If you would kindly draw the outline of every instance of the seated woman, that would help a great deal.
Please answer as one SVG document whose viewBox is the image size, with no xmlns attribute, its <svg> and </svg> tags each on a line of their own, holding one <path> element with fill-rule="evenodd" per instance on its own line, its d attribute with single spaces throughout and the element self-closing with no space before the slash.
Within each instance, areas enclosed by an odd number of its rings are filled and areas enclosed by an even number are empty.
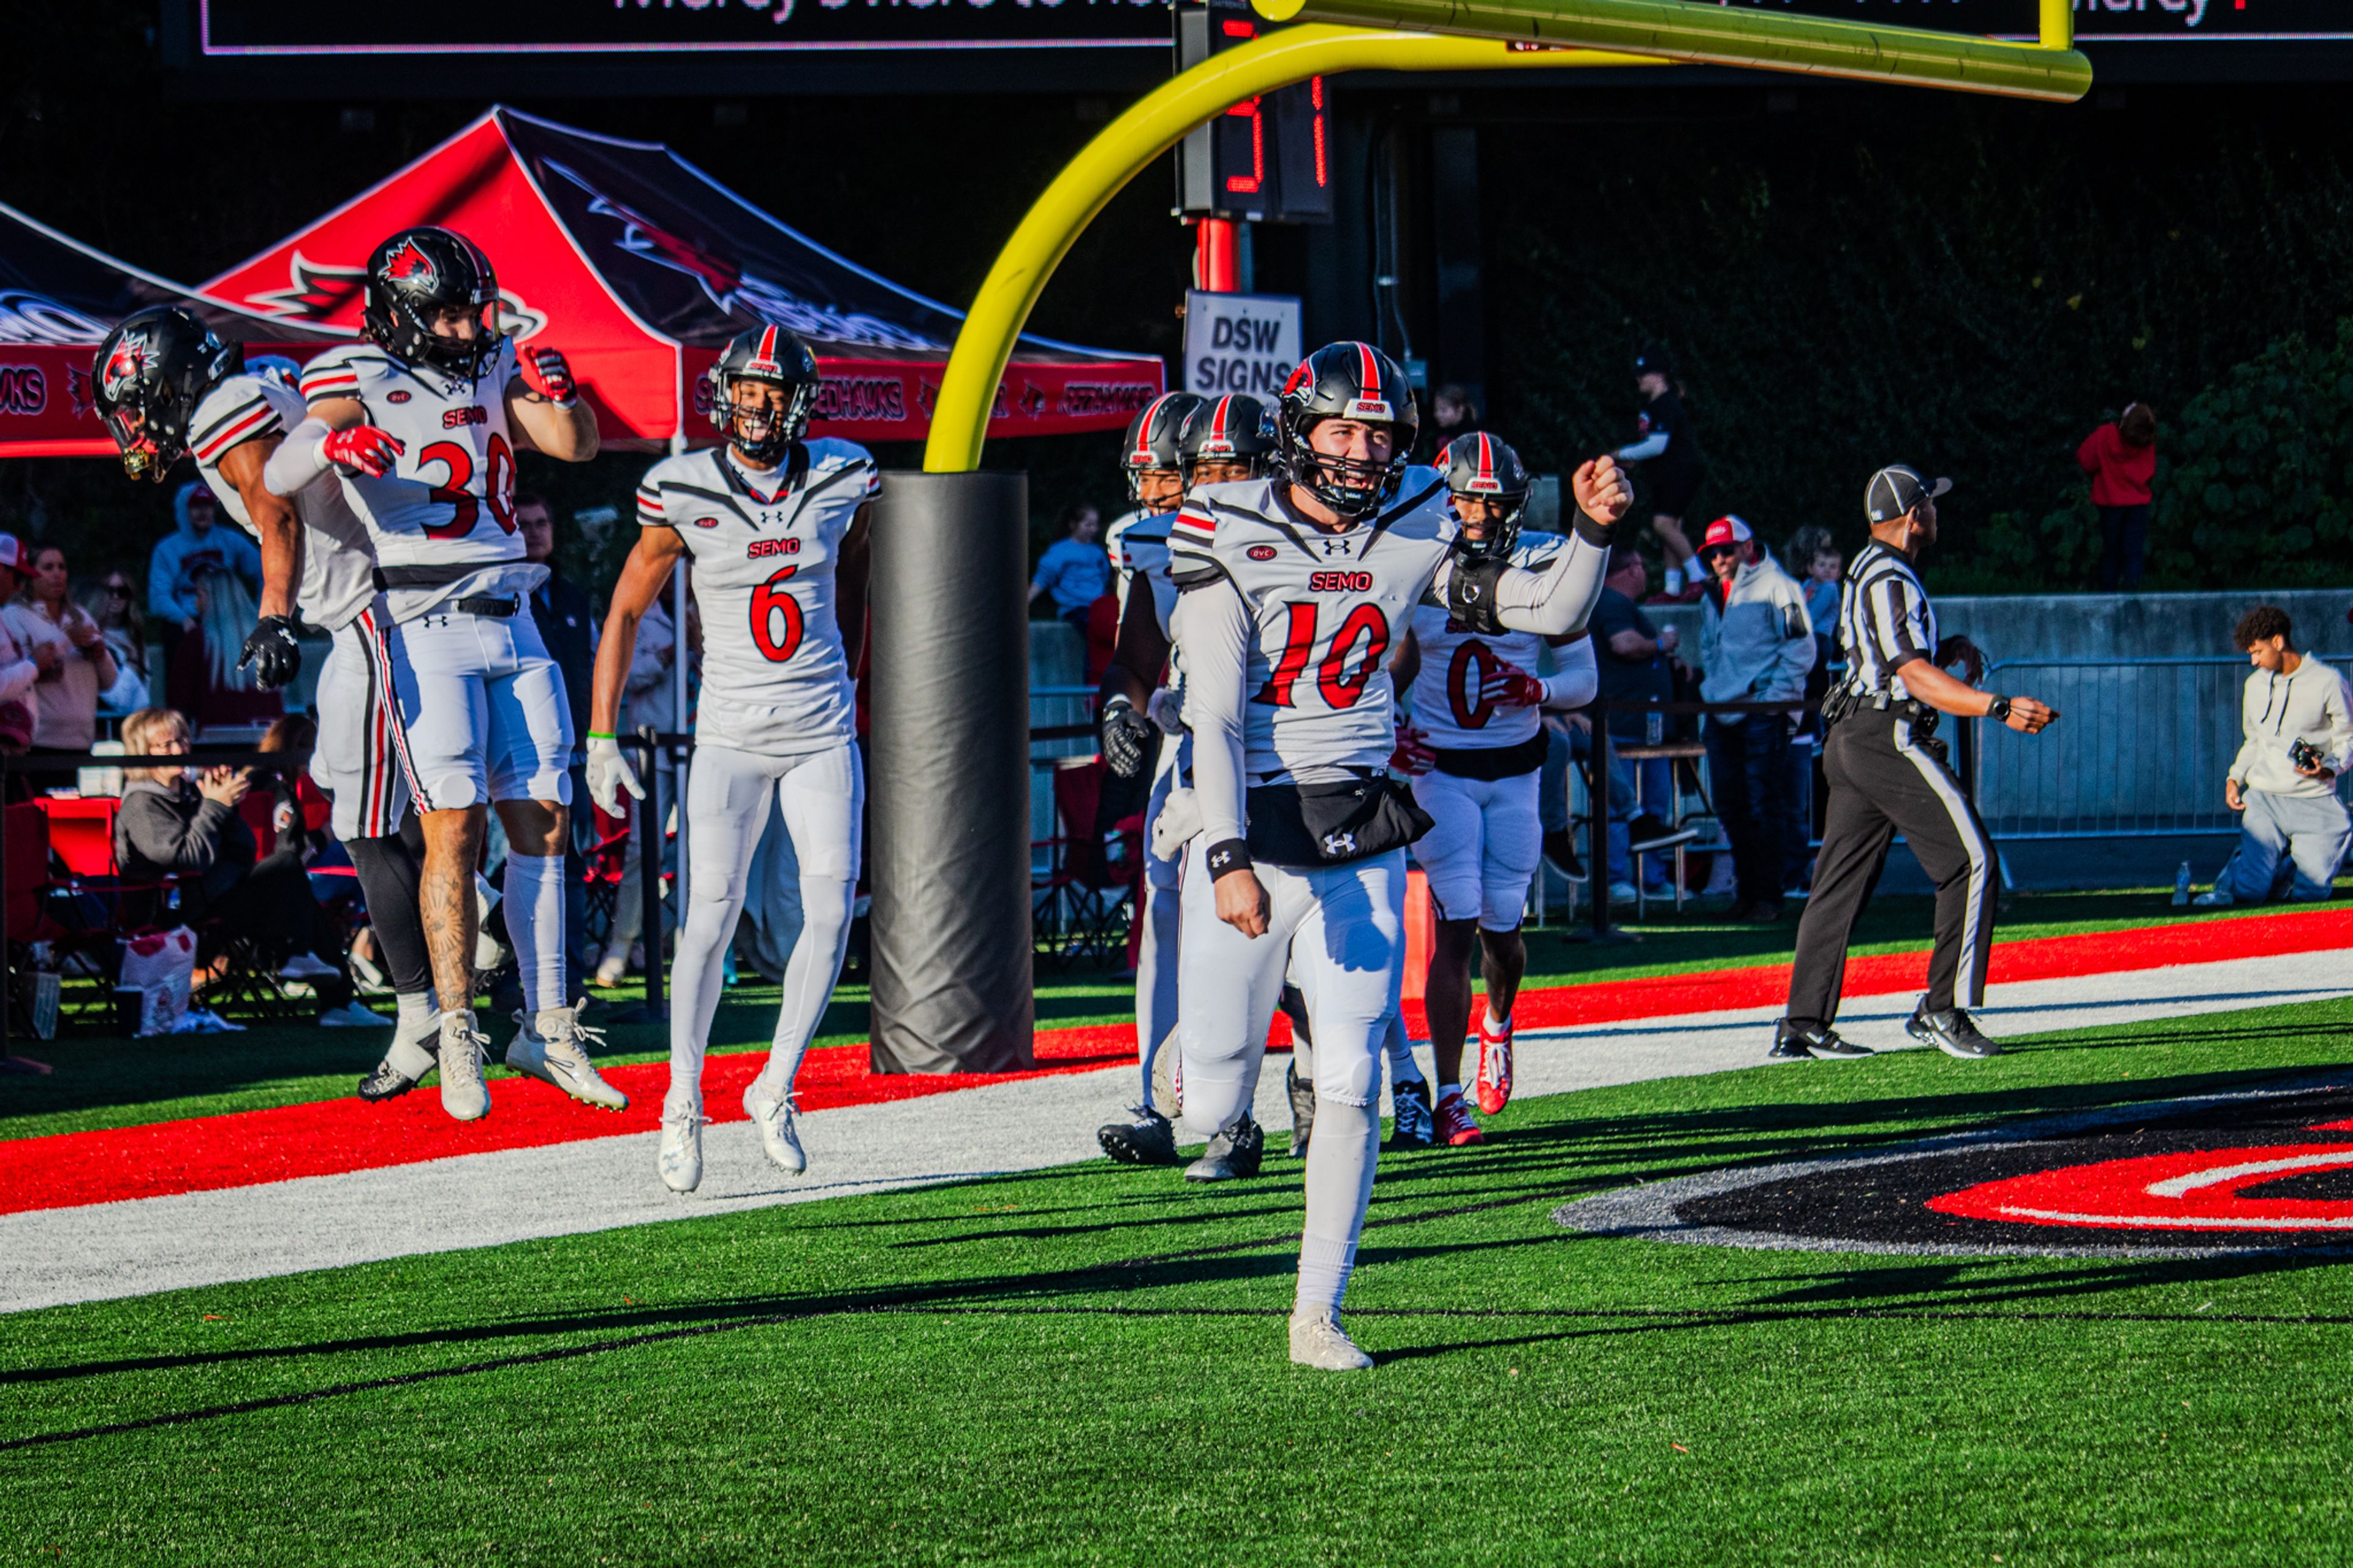
<svg viewBox="0 0 2353 1568">
<path fill-rule="evenodd" d="M 190 769 L 164 766 L 129 769 L 115 830 L 116 857 L 121 874 L 131 879 L 195 878 L 183 892 L 182 915 L 199 931 L 198 963 L 219 974 L 223 931 L 231 931 L 269 940 L 290 953 L 311 953 L 319 963 L 308 973 L 322 1002 L 320 1024 L 381 1026 L 384 1020 L 355 1006 L 343 961 L 341 926 L 316 902 L 302 861 L 301 835 L 287 834 L 270 857 L 258 858 L 256 836 L 237 809 L 251 785 L 247 771 L 216 766 L 192 779 Z M 130 755 L 173 755 L 189 751 L 190 732 L 186 720 L 174 710 L 147 708 L 124 720 L 121 738 Z"/>
</svg>

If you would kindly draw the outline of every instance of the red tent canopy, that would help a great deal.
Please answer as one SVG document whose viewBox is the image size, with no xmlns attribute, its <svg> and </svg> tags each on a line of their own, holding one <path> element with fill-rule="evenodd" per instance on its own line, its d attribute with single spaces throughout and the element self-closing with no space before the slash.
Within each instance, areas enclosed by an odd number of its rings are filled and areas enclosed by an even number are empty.
<svg viewBox="0 0 2353 1568">
<path fill-rule="evenodd" d="M 691 439 L 712 439 L 702 374 L 727 339 L 747 327 L 774 321 L 807 340 L 825 377 L 815 416 L 818 432 L 861 440 L 921 439 L 962 314 L 860 268 L 761 211 L 660 145 L 599 137 L 500 107 L 381 184 L 205 286 L 207 293 L 276 318 L 356 331 L 364 259 L 385 237 L 406 226 L 435 223 L 466 234 L 487 250 L 497 270 L 510 332 L 563 350 L 596 412 L 606 442 L 659 447 L 682 428 Z M 1119 428 L 1163 388 L 1161 361 L 1025 336 L 998 390 L 992 437 Z"/>
<path fill-rule="evenodd" d="M 0 457 L 111 457 L 117 449 L 90 403 L 90 371 L 97 345 L 116 322 L 137 310 L 158 304 L 185 304 L 225 337 L 246 342 L 249 359 L 276 354 L 300 364 L 348 334 L 261 318 L 218 303 L 81 244 L 5 205 L 0 205 Z"/>
</svg>

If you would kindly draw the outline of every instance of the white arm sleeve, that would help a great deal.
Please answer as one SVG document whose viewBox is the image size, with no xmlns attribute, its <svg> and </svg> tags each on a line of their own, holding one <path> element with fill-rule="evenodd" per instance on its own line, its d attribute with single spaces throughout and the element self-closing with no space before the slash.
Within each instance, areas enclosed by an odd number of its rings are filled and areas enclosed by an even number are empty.
<svg viewBox="0 0 2353 1568">
<path fill-rule="evenodd" d="M 1622 462 L 1642 461 L 1659 457 L 1666 451 L 1670 439 L 1669 432 L 1658 429 L 1643 439 L 1618 449 L 1613 455 L 1616 459 Z"/>
<path fill-rule="evenodd" d="M 1547 709 L 1577 709 L 1591 701 L 1598 693 L 1598 666 L 1592 640 L 1588 637 L 1554 650 L 1559 668 L 1556 673 L 1546 679 L 1546 694 L 1542 706 Z"/>
<path fill-rule="evenodd" d="M 332 427 L 317 417 L 307 417 L 284 438 L 266 464 L 263 478 L 265 486 L 271 493 L 282 497 L 294 497 L 330 469 L 331 465 L 322 454 L 322 445 Z"/>
<path fill-rule="evenodd" d="M 1229 581 L 1221 580 L 1181 594 L 1172 618 L 1176 642 L 1183 648 L 1186 669 L 1185 718 L 1193 733 L 1193 780 L 1207 846 L 1246 837 L 1243 705 L 1250 634 L 1249 614 L 1239 592 Z"/>
<path fill-rule="evenodd" d="M 1582 631 L 1601 591 L 1609 552 L 1607 546 L 1597 545 L 1573 531 L 1543 573 L 1510 567 L 1502 572 L 1495 586 L 1495 612 L 1498 620 L 1509 629 L 1557 637 Z"/>
</svg>

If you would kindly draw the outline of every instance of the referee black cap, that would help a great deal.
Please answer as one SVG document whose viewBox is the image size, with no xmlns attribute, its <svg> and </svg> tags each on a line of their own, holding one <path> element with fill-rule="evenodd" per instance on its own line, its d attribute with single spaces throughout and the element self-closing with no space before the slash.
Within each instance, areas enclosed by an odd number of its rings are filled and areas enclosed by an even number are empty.
<svg viewBox="0 0 2353 1568">
<path fill-rule="evenodd" d="M 1891 465 L 1874 473 L 1866 489 L 1866 512 L 1869 522 L 1874 525 L 1894 521 L 1907 514 L 1925 500 L 1943 496 L 1953 488 L 1948 477 L 1927 480 L 1908 465 Z"/>
<path fill-rule="evenodd" d="M 1634 363 L 1637 375 L 1654 373 L 1672 378 L 1675 373 L 1671 356 L 1663 347 L 1653 345 L 1643 350 L 1636 358 Z"/>
</svg>

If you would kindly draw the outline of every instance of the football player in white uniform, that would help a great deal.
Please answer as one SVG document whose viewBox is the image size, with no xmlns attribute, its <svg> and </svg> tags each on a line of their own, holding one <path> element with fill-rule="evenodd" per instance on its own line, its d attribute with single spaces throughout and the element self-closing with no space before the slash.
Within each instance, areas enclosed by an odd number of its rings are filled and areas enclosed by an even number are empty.
<svg viewBox="0 0 2353 1568">
<path fill-rule="evenodd" d="M 1559 671 L 1548 678 L 1533 673 L 1545 639 L 1526 631 L 1476 634 L 1437 605 L 1417 607 L 1393 674 L 1409 691 L 1413 739 L 1430 761 L 1411 770 L 1414 797 L 1434 825 L 1414 846 L 1414 857 L 1426 873 L 1438 923 L 1425 993 L 1439 1082 L 1434 1136 L 1450 1146 L 1478 1142 L 1482 1135 L 1463 1098 L 1461 1068 L 1472 1002 L 1470 965 L 1476 947 L 1487 987 L 1476 1082 L 1479 1110 L 1493 1116 L 1507 1104 L 1512 1086 L 1512 1008 L 1527 961 L 1519 926 L 1542 847 L 1536 786 L 1547 741 L 1538 710 L 1580 707 L 1594 697 L 1599 678 L 1589 638 L 1556 639 Z M 1460 437 L 1442 456 L 1461 552 L 1541 572 L 1567 542 L 1560 535 L 1523 536 L 1519 524 L 1532 480 L 1514 448 L 1487 434 Z"/>
<path fill-rule="evenodd" d="M 1176 815 L 1165 815 L 1173 793 L 1185 789 L 1187 741 L 1180 720 L 1182 672 L 1168 633 L 1177 595 L 1170 574 L 1166 520 L 1192 485 L 1261 479 L 1272 450 L 1271 409 L 1245 394 L 1211 400 L 1171 393 L 1146 408 L 1132 426 L 1125 458 L 1132 494 L 1152 510 L 1123 518 L 1113 552 L 1122 578 L 1122 619 L 1114 655 L 1099 689 L 1099 741 L 1112 781 L 1151 781 L 1144 816 L 1143 929 L 1136 968 L 1136 1006 L 1142 1098 L 1127 1121 L 1100 1127 L 1097 1141 L 1110 1157 L 1131 1164 L 1175 1164 L 1177 1159 L 1174 1125 L 1155 1103 L 1155 1065 L 1176 1026 L 1181 856 L 1194 820 L 1188 795 L 1179 795 Z M 1144 519 L 1162 519 L 1157 530 L 1137 525 Z"/>
<path fill-rule="evenodd" d="M 637 495 L 641 534 L 621 573 L 599 647 L 586 768 L 591 793 L 608 812 L 643 791 L 614 730 L 640 617 L 689 555 L 703 628 L 704 679 L 683 816 L 689 823 L 688 905 L 677 947 L 670 1080 L 657 1160 L 659 1178 L 674 1192 L 691 1192 L 702 1179 L 702 1061 L 754 857 L 776 800 L 797 858 L 802 924 L 786 967 L 771 1055 L 743 1099 L 770 1161 L 789 1173 L 807 1168 L 795 1123 L 794 1079 L 839 975 L 852 918 L 864 791 L 849 660 L 863 634 L 869 501 L 879 488 L 879 468 L 865 448 L 842 440 L 804 438 L 819 377 L 810 352 L 789 330 L 769 325 L 734 337 L 709 371 L 712 423 L 724 437 L 722 447 L 666 458 L 649 470 Z"/>
<path fill-rule="evenodd" d="M 310 773 L 333 801 L 332 830 L 350 853 L 394 984 L 398 1012 L 394 1041 L 384 1061 L 358 1087 L 361 1098 L 374 1101 L 404 1093 L 432 1068 L 438 1026 L 417 897 L 421 854 L 403 775 L 391 745 L 390 694 L 375 640 L 375 558 L 366 529 L 350 510 L 335 480 L 323 477 L 290 500 L 272 493 L 262 480 L 267 461 L 305 414 L 300 393 L 280 375 L 245 372 L 238 345 L 220 342 L 194 314 L 179 307 L 153 307 L 125 319 L 102 342 L 94 364 L 95 398 L 133 477 L 161 480 L 185 449 L 226 511 L 259 539 L 264 574 L 259 621 L 241 651 L 263 688 L 283 687 L 301 671 L 295 610 L 333 637 L 312 705 L 319 724 Z"/>
<path fill-rule="evenodd" d="M 1558 636 L 1578 631 L 1599 591 L 1609 542 L 1631 492 L 1609 458 L 1584 463 L 1573 477 L 1577 532 L 1541 574 L 1455 552 L 1456 525 L 1439 481 L 1399 494 L 1418 419 L 1404 371 L 1370 345 L 1344 342 L 1316 351 L 1293 374 L 1279 404 L 1275 479 L 1197 488 L 1172 524 L 1173 574 L 1181 593 L 1173 626 L 1186 659 L 1196 796 L 1203 821 L 1184 886 L 1177 1037 L 1185 1070 L 1184 1121 L 1204 1134 L 1223 1134 L 1251 1104 L 1266 1033 L 1287 970 L 1303 991 L 1314 1029 L 1317 1133 L 1307 1151 L 1305 1222 L 1289 1346 L 1293 1362 L 1335 1371 L 1372 1364 L 1341 1328 L 1338 1312 L 1370 1194 L 1378 1138 L 1377 1090 L 1384 1037 L 1398 1002 L 1403 949 L 1404 848 L 1429 823 L 1386 770 L 1397 736 L 1387 655 L 1424 598 L 1449 605 L 1468 626 Z"/>
<path fill-rule="evenodd" d="M 268 486 L 281 495 L 297 495 L 332 468 L 373 538 L 392 625 L 379 628 L 398 700 L 394 734 L 419 813 L 427 848 L 420 900 L 442 1021 L 438 1054 L 444 1109 L 459 1121 L 486 1115 L 491 1102 L 481 1075 L 489 1042 L 474 1026 L 472 963 L 478 923 L 474 876 L 491 804 L 497 805 L 509 845 L 502 893 L 526 1004 L 505 1063 L 588 1104 L 619 1110 L 628 1100 L 596 1073 L 566 986 L 564 875 L 573 739 L 560 670 L 545 649 L 526 603 L 546 569 L 529 563 L 512 506 L 516 450 L 534 449 L 563 461 L 587 461 L 597 450 L 597 429 L 561 354 L 551 348 L 520 349 L 498 329 L 499 291 L 490 261 L 470 240 L 441 228 L 404 229 L 378 246 L 366 267 L 363 342 L 332 350 L 305 367 L 301 385 L 310 414 L 268 463 Z"/>
</svg>

